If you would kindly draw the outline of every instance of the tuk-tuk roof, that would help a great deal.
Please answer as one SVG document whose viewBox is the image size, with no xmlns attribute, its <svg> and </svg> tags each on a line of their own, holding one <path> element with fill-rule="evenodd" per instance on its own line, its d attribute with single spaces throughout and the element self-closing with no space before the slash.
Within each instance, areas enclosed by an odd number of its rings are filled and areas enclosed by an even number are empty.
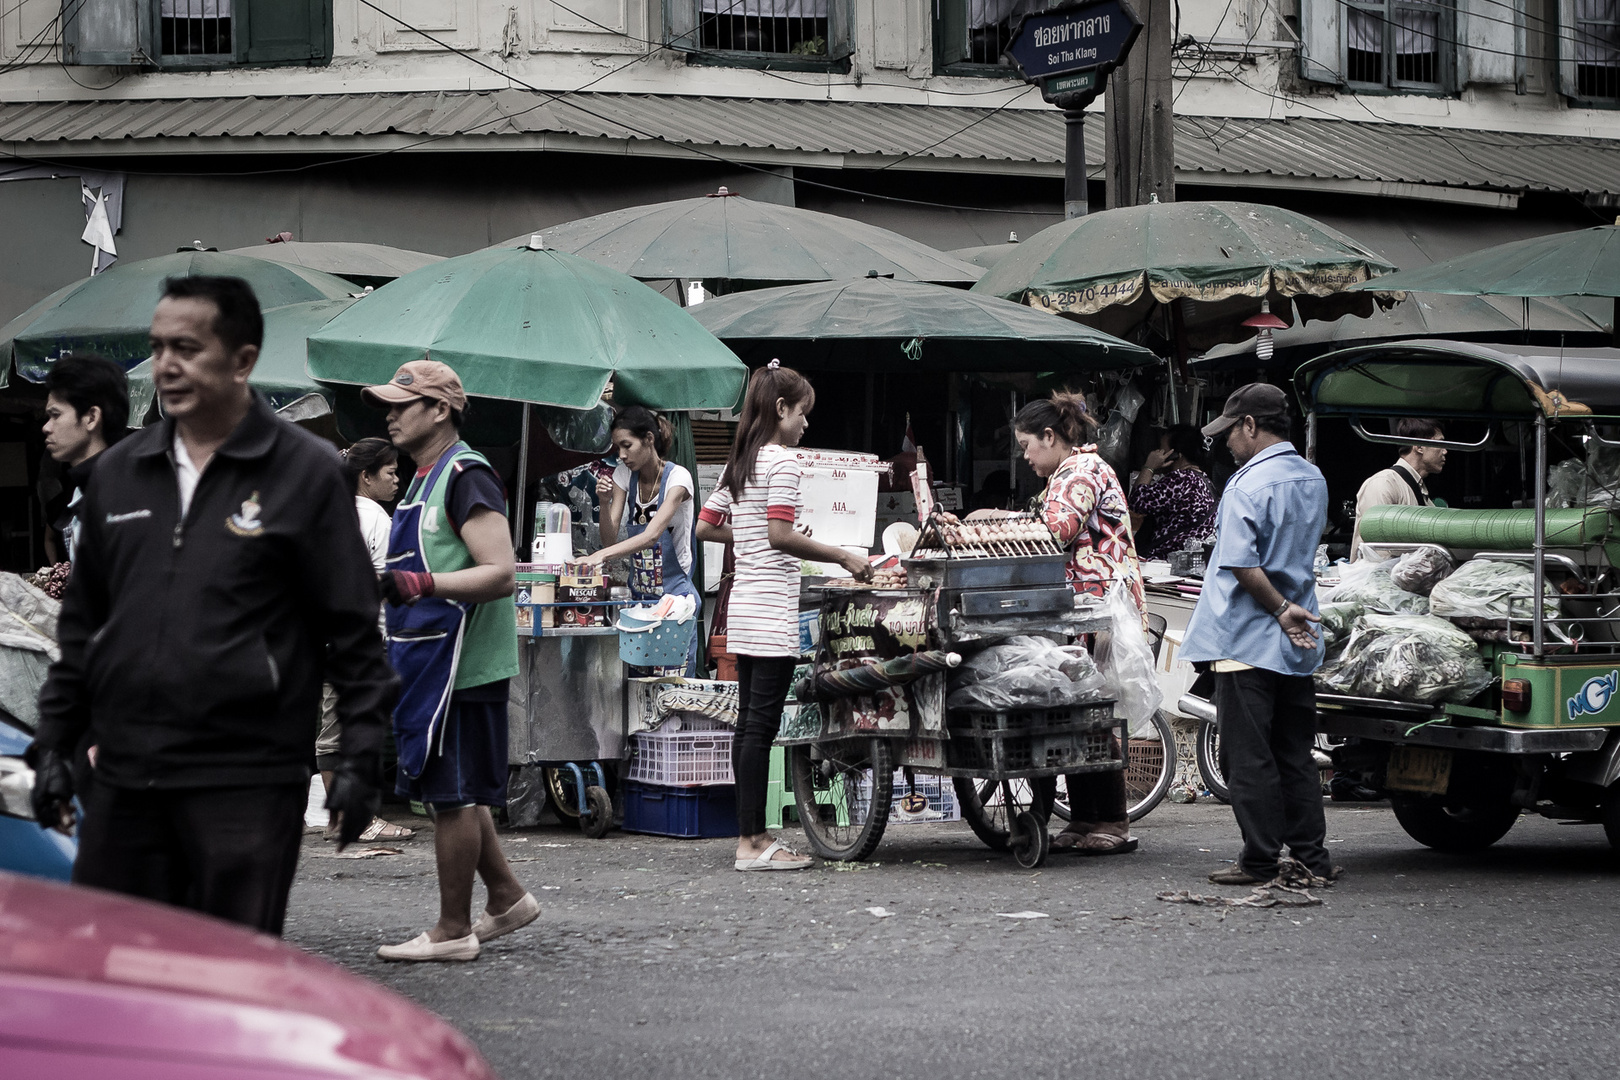
<svg viewBox="0 0 1620 1080">
<path fill-rule="evenodd" d="M 1620 418 L 1620 349 L 1610 348 L 1491 345 L 1460 341 L 1425 339 L 1376 344 L 1329 353 L 1302 365 L 1293 378 L 1302 407 L 1321 416 L 1371 415 L 1474 418 L 1533 419 L 1538 413 L 1551 418 L 1585 416 Z"/>
</svg>

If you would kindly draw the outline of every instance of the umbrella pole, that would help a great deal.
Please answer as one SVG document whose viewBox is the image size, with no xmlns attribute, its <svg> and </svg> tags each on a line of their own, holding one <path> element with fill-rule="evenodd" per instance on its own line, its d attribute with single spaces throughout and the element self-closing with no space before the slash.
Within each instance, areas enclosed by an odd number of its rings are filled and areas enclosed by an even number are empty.
<svg viewBox="0 0 1620 1080">
<path fill-rule="evenodd" d="M 524 401 L 522 409 L 520 444 L 520 453 L 517 472 L 515 504 L 515 510 L 512 524 L 514 552 L 521 551 L 520 540 L 524 519 L 524 506 L 526 495 L 527 467 L 530 443 L 531 404 Z"/>
</svg>

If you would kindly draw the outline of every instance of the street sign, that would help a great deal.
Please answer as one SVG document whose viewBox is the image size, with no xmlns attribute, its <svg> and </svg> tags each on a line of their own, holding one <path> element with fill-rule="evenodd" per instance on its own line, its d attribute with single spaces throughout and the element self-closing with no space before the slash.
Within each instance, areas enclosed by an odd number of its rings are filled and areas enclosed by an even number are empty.
<svg viewBox="0 0 1620 1080">
<path fill-rule="evenodd" d="M 1127 0 L 1084 0 L 1075 3 L 1024 16 L 1015 30 L 1005 51 L 1025 80 L 1031 82 L 1084 71 L 1105 74 L 1122 58 L 1141 29 L 1141 23 Z"/>
<path fill-rule="evenodd" d="M 1048 77 L 1041 81 L 1042 95 L 1051 104 L 1068 95 L 1081 95 L 1094 93 L 1098 88 L 1098 74 L 1094 69 L 1080 72 Z"/>
</svg>

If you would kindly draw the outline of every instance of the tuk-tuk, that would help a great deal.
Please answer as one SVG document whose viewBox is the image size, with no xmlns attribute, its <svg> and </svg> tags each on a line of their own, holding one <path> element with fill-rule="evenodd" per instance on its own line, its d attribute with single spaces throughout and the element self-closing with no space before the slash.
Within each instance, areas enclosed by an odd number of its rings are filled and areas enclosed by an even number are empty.
<svg viewBox="0 0 1620 1080">
<path fill-rule="evenodd" d="M 1483 849 L 1504 836 L 1522 812 L 1604 826 L 1610 844 L 1620 849 L 1620 508 L 1620 491 L 1603 495 L 1601 505 L 1548 509 L 1548 443 L 1553 432 L 1568 446 L 1620 447 L 1620 349 L 1560 350 L 1420 339 L 1348 349 L 1319 357 L 1298 369 L 1293 382 L 1307 420 L 1307 453 L 1313 452 L 1320 419 L 1343 417 L 1358 436 L 1375 443 L 1432 445 L 1463 452 L 1510 451 L 1509 476 L 1525 480 L 1521 508 L 1469 510 L 1430 506 L 1372 507 L 1359 518 L 1361 540 L 1375 555 L 1396 556 L 1416 545 L 1439 545 L 1459 566 L 1478 558 L 1528 566 L 1531 589 L 1510 599 L 1500 625 L 1471 628 L 1492 684 L 1468 700 L 1432 704 L 1318 692 L 1319 731 L 1330 738 L 1335 767 L 1361 771 L 1368 785 L 1388 795 L 1402 829 L 1423 845 L 1450 851 Z M 1466 432 L 1466 438 L 1432 441 L 1383 435 L 1399 417 L 1433 417 L 1448 437 Z"/>
</svg>

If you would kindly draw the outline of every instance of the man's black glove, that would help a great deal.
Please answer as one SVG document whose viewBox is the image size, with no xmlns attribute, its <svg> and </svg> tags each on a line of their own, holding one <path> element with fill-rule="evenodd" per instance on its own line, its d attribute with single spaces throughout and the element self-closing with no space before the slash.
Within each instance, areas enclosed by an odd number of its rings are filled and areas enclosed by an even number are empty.
<svg viewBox="0 0 1620 1080">
<path fill-rule="evenodd" d="M 31 805 L 36 819 L 41 828 L 53 828 L 71 836 L 76 818 L 72 805 L 74 786 L 67 759 L 53 749 L 42 747 L 36 742 L 29 745 L 25 752 L 25 761 L 34 770 L 35 776 L 31 794 Z"/>
<path fill-rule="evenodd" d="M 380 753 L 372 753 L 356 756 L 344 757 L 336 769 L 325 803 L 326 809 L 342 814 L 337 847 L 339 851 L 357 840 L 374 818 L 380 805 L 381 769 Z"/>
</svg>

